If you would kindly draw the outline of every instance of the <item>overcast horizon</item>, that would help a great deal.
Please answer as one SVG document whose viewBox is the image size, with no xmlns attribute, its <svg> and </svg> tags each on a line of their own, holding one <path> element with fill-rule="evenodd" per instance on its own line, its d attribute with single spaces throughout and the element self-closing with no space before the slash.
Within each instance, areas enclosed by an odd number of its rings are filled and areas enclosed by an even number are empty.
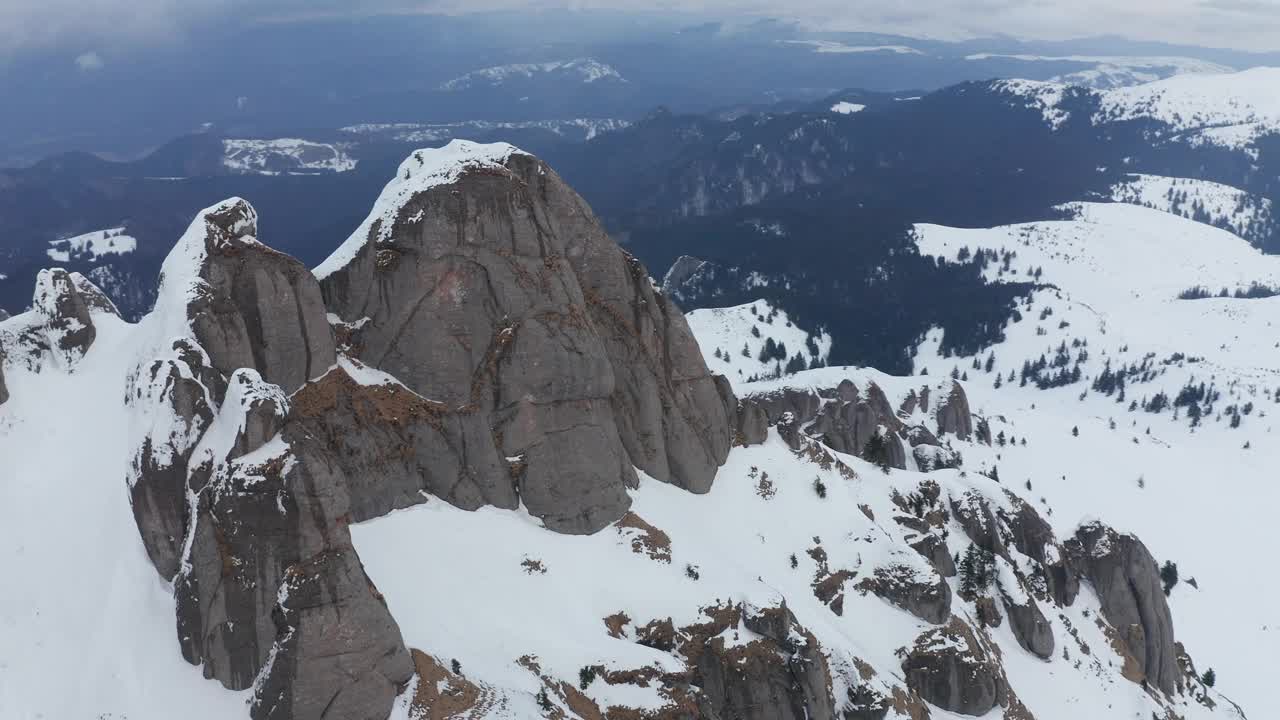
<svg viewBox="0 0 1280 720">
<path fill-rule="evenodd" d="M 1069 4 L 1035 0 L 922 0 L 905 9 L 865 0 L 800 0 L 781 12 L 768 0 L 697 0 L 693 2 L 616 0 L 572 0 L 559 2 L 430 0 L 365 0 L 348 4 L 334 0 L 271 0 L 255 3 L 244 0 L 97 0 L 4 0 L 0 2 L 0 55 L 13 56 L 32 51 L 68 51 L 90 70 L 101 59 L 89 54 L 152 44 L 180 43 L 204 24 L 214 22 L 298 22 L 314 19 L 426 13 L 464 14 L 489 11 L 609 10 L 731 20 L 750 20 L 769 17 L 797 21 L 812 30 L 873 32 L 942 40 L 956 40 L 1003 35 L 1025 40 L 1065 40 L 1116 34 L 1132 41 L 1153 41 L 1250 52 L 1280 51 L 1280 3 L 1258 0 L 1136 0 L 1119 5 L 1101 0 L 1083 0 Z"/>
</svg>

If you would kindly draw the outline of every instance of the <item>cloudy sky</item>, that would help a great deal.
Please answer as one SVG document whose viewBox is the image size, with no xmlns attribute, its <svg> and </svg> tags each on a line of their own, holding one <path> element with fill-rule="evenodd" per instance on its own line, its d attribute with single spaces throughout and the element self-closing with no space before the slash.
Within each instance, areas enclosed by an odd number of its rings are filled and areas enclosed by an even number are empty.
<svg viewBox="0 0 1280 720">
<path fill-rule="evenodd" d="M 1103 34 L 1120 34 L 1133 38 L 1262 51 L 1280 49 L 1280 0 L 681 0 L 273 0 L 0 0 L 0 53 L 59 47 L 95 48 L 105 43 L 173 42 L 210 19 L 243 18 L 251 21 L 266 17 L 277 20 L 319 14 L 330 15 L 469 11 L 479 9 L 536 9 L 553 7 L 678 10 L 730 15 L 762 15 L 800 19 L 812 26 L 832 29 L 878 31 L 947 39 L 1002 33 L 1024 38 L 1057 39 Z"/>
</svg>

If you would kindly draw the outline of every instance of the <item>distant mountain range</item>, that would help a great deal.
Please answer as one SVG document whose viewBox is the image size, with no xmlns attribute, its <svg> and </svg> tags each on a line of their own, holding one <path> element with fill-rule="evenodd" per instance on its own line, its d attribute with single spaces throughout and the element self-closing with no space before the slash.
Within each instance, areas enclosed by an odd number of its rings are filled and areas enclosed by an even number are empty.
<svg viewBox="0 0 1280 720">
<path fill-rule="evenodd" d="M 371 123 L 407 123 L 548 121 L 579 117 L 635 120 L 662 104 L 679 113 L 705 113 L 720 108 L 793 100 L 809 101 L 849 86 L 878 91 L 935 90 L 961 82 L 1013 77 L 1110 87 L 1184 74 L 1280 65 L 1280 54 L 1254 54 L 1099 37 L 1068 42 L 1023 42 L 1003 37 L 950 42 L 881 34 L 818 32 L 780 21 L 704 22 L 688 17 L 582 11 L 548 11 L 535 13 L 370 18 L 360 23 L 328 22 L 211 25 L 180 43 L 162 46 L 102 48 L 92 69 L 75 64 L 74 55 L 20 55 L 0 66 L 0 92 L 7 110 L 0 119 L 0 167 L 27 165 L 54 154 L 80 149 L 119 159 L 137 158 L 174 137 L 208 126 L 230 137 L 294 137 L 307 130 Z"/>
</svg>

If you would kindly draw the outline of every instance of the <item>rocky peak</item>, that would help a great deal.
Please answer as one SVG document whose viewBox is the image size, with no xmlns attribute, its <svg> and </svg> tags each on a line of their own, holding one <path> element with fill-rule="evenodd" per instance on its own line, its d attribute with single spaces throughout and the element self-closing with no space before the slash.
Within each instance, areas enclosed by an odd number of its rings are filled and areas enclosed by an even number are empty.
<svg viewBox="0 0 1280 720">
<path fill-rule="evenodd" d="M 255 368 L 267 382 L 280 385 L 287 393 L 296 390 L 307 380 L 324 374 L 336 362 L 336 352 L 317 281 L 302 263 L 257 241 L 257 212 L 243 199 L 233 198 L 201 211 L 163 265 L 158 309 L 180 319 L 170 333 L 191 333 L 208 354 L 213 367 L 225 376 L 240 368 Z"/>
<path fill-rule="evenodd" d="M 98 331 L 95 318 L 104 315 L 117 316 L 116 308 L 96 286 L 81 274 L 55 268 L 40 271 L 37 277 L 30 311 L 9 319 L 0 328 L 0 354 L 7 353 L 10 361 L 24 363 L 33 370 L 38 371 L 47 364 L 69 371 L 73 371 L 96 340 Z"/>
<path fill-rule="evenodd" d="M 508 145 L 454 141 L 442 149 L 416 151 L 387 185 L 366 222 L 317 270 L 329 309 L 346 323 L 363 322 L 354 354 L 367 365 L 393 375 L 415 394 L 443 403 L 447 410 L 441 421 L 451 434 L 473 439 L 466 452 L 481 459 L 464 463 L 483 474 L 487 457 L 520 458 L 514 470 L 495 468 L 504 475 L 513 474 L 520 502 L 554 530 L 591 533 L 620 518 L 631 502 L 625 491 L 638 483 L 633 468 L 698 493 L 707 491 L 730 446 L 729 390 L 712 379 L 682 314 L 654 286 L 643 266 L 611 241 L 582 199 L 545 163 Z M 475 479 L 479 486 L 498 486 L 502 479 L 483 475 Z"/>
</svg>

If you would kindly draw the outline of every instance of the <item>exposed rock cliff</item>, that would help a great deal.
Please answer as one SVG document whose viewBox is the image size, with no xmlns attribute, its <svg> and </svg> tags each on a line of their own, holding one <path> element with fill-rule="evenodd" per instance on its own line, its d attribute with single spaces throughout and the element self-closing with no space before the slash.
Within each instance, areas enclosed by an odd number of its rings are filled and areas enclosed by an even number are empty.
<svg viewBox="0 0 1280 720">
<path fill-rule="evenodd" d="M 497 488 L 513 478 L 521 502 L 551 528 L 566 532 L 593 532 L 622 516 L 630 504 L 626 489 L 637 484 L 632 465 L 655 477 L 695 492 L 707 492 L 732 440 L 725 391 L 711 377 L 682 315 L 654 286 L 643 267 L 609 239 L 584 202 L 544 163 L 507 145 L 481 146 L 457 140 L 442 149 L 417 151 L 403 164 L 360 229 L 318 271 L 329 307 L 344 321 L 362 323 L 351 352 L 363 362 L 395 376 L 414 392 L 442 404 L 441 423 L 450 436 L 468 439 L 461 462 L 473 475 L 468 484 L 481 489 L 466 500 L 514 508 L 516 497 Z"/>
<path fill-rule="evenodd" d="M 1141 679 L 1169 695 L 1182 686 L 1180 669 L 1177 663 L 1172 619 L 1162 587 L 1158 566 L 1144 545 L 1135 536 L 1119 533 L 1099 522 L 1083 525 L 1067 544 L 1067 552 L 1097 593 L 1106 619 L 1117 631 L 1121 640 L 1138 663 Z"/>
</svg>

